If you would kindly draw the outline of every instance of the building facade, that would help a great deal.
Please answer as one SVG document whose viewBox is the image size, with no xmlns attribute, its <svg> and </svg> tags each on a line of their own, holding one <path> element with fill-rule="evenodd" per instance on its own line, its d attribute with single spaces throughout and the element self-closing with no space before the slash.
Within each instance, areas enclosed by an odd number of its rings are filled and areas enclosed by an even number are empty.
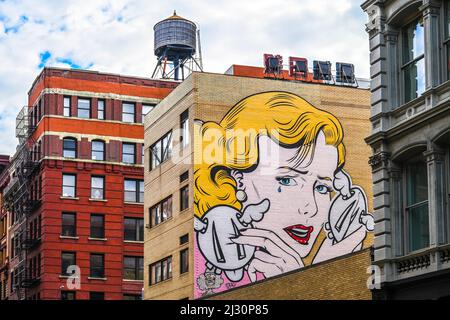
<svg viewBox="0 0 450 320">
<path fill-rule="evenodd" d="M 35 81 L 28 94 L 28 104 L 18 115 L 16 133 L 20 143 L 9 169 L 10 181 L 4 190 L 4 209 L 9 212 L 10 264 L 9 299 L 72 300 L 76 299 L 107 300 L 138 299 L 142 296 L 143 281 L 143 115 L 148 112 L 176 86 L 174 82 L 162 81 L 87 71 L 45 68 Z"/>
<path fill-rule="evenodd" d="M 368 30 L 370 47 L 372 107 L 371 111 L 372 133 L 366 140 L 372 148 L 373 155 L 370 161 L 373 171 L 374 207 L 375 226 L 374 255 L 375 263 L 380 267 L 382 283 L 380 289 L 373 291 L 376 299 L 437 299 L 450 297 L 450 245 L 450 164 L 450 5 L 449 1 L 427 0 L 420 1 L 404 0 L 379 1 L 371 0 L 363 3 L 362 7 L 369 17 Z"/>
<path fill-rule="evenodd" d="M 0 155 L 0 300 L 4 300 L 7 299 L 9 292 L 9 287 L 8 283 L 9 276 L 8 245 L 8 216 L 7 212 L 3 208 L 3 189 L 6 185 L 9 179 L 8 171 L 9 161 L 9 156 Z"/>
<path fill-rule="evenodd" d="M 370 168 L 367 161 L 371 150 L 363 140 L 369 133 L 370 92 L 366 89 L 318 83 L 264 78 L 264 69 L 234 65 L 226 74 L 194 73 L 181 84 L 145 118 L 145 226 L 144 299 L 203 299 L 209 297 L 231 299 L 275 299 L 285 297 L 286 292 L 299 299 L 354 298 L 369 299 L 371 295 L 366 285 L 372 240 L 373 221 L 371 217 L 372 199 Z M 282 285 L 288 290 L 274 296 L 264 295 L 259 289 Z M 310 277 L 312 287 L 306 291 L 294 281 Z M 351 271 L 355 281 L 346 288 L 343 283 L 347 273 L 351 279 Z M 345 273 L 331 277 L 326 273 L 332 270 Z M 349 292 L 353 284 L 356 291 L 352 298 Z M 342 287 L 331 295 L 331 288 Z M 322 277 L 328 277 L 330 282 L 318 280 Z M 279 140 L 281 148 L 271 144 Z"/>
</svg>

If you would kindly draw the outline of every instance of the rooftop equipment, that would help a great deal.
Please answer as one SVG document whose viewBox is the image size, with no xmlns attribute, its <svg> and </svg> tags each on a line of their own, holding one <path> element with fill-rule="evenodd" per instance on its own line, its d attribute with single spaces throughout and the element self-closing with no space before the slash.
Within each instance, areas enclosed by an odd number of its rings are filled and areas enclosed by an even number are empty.
<svg viewBox="0 0 450 320">
<path fill-rule="evenodd" d="M 283 70 L 283 59 L 281 55 L 264 54 L 264 63 L 265 69 L 264 73 L 268 75 L 272 75 L 275 77 L 277 77 L 281 75 Z"/>
<path fill-rule="evenodd" d="M 199 70 L 203 71 L 201 55 L 200 36 L 199 31 L 195 23 L 179 16 L 175 13 L 170 17 L 157 23 L 154 27 L 154 52 L 158 59 L 157 64 L 153 73 L 152 78 L 159 77 L 163 79 L 183 80 L 193 71 Z"/>
<path fill-rule="evenodd" d="M 308 63 L 307 59 L 303 58 L 294 57 L 290 57 L 289 60 L 289 75 L 294 78 L 297 79 L 307 80 L 308 70 Z"/>
<path fill-rule="evenodd" d="M 313 68 L 314 80 L 315 80 L 335 81 L 333 79 L 331 67 L 331 62 L 329 61 L 314 61 L 313 64 Z"/>
<path fill-rule="evenodd" d="M 336 81 L 338 82 L 352 85 L 356 83 L 358 81 L 356 81 L 354 65 L 349 63 L 343 63 L 339 62 L 337 63 L 336 64 Z"/>
</svg>

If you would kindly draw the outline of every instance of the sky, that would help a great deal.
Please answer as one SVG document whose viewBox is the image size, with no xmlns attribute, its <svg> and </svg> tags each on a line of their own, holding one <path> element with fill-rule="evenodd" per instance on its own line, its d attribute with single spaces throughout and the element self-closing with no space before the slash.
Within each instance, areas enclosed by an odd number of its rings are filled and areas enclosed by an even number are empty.
<svg viewBox="0 0 450 320">
<path fill-rule="evenodd" d="M 305 57 L 311 60 L 328 60 L 332 62 L 349 62 L 355 64 L 356 77 L 369 78 L 369 45 L 365 25 L 367 17 L 360 7 L 361 0 L 166 0 L 0 0 L 0 154 L 14 154 L 17 143 L 15 136 L 15 118 L 21 107 L 27 104 L 27 93 L 35 79 L 44 66 L 85 69 L 136 76 L 151 77 L 156 61 L 153 51 L 153 26 L 159 21 L 170 16 L 176 9 L 178 15 L 196 22 L 200 28 L 204 71 L 223 73 L 233 64 L 262 66 L 263 53 L 281 54 L 287 62 L 289 56 Z"/>
</svg>

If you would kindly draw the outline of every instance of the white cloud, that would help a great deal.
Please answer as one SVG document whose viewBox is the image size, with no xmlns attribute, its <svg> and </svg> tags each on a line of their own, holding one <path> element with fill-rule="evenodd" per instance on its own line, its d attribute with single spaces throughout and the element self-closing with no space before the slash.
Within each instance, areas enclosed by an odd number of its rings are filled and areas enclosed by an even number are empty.
<svg viewBox="0 0 450 320">
<path fill-rule="evenodd" d="M 357 75 L 361 77 L 369 77 L 368 39 L 364 30 L 365 16 L 359 7 L 361 0 L 287 0 L 283 1 L 263 0 L 256 1 L 228 0 L 209 1 L 153 0 L 50 0 L 46 1 L 32 0 L 0 0 L 0 134 L 3 138 L 0 148 L 0 153 L 13 154 L 17 142 L 14 136 L 15 117 L 21 106 L 27 104 L 27 93 L 33 81 L 40 71 L 40 54 L 47 51 L 52 53 L 47 65 L 69 67 L 56 58 L 69 59 L 81 67 L 91 66 L 92 70 L 150 77 L 157 60 L 153 54 L 153 25 L 160 20 L 170 16 L 175 8 L 178 14 L 199 23 L 201 31 L 204 66 L 206 71 L 223 73 L 231 64 L 245 64 L 261 66 L 263 53 L 280 53 L 287 59 L 289 55 L 318 59 L 352 62 L 356 65 Z M 17 32 L 12 29 L 5 33 L 6 28 L 15 28 Z"/>
</svg>

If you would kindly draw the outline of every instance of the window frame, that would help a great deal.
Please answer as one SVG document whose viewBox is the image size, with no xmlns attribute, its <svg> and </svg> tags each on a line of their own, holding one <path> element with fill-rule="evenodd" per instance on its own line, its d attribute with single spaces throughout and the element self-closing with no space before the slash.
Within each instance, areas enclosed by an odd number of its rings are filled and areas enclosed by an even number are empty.
<svg viewBox="0 0 450 320">
<path fill-rule="evenodd" d="M 91 145 L 91 160 L 98 161 L 105 161 L 105 155 L 106 145 L 105 141 L 101 140 L 92 140 Z M 95 145 L 99 145 L 100 143 L 102 146 L 102 151 L 98 150 L 95 150 L 94 147 Z M 101 154 L 102 158 L 103 159 L 94 159 L 94 153 L 97 154 Z"/>
<path fill-rule="evenodd" d="M 180 212 L 182 212 L 189 209 L 190 207 L 189 198 L 189 185 L 184 185 L 186 186 L 181 187 L 179 192 L 180 196 Z"/>
<path fill-rule="evenodd" d="M 169 220 L 173 217 L 173 199 L 172 195 L 154 205 L 149 208 L 149 214 L 150 228 L 153 228 Z M 166 204 L 167 206 L 167 215 L 165 218 L 163 215 L 164 209 L 164 205 Z M 157 210 L 155 214 L 155 218 L 153 218 L 154 214 L 154 210 Z"/>
<path fill-rule="evenodd" d="M 63 139 L 63 157 L 69 159 L 77 159 L 78 153 L 78 141 L 76 138 L 70 137 L 66 137 L 64 138 Z M 70 142 L 74 143 L 73 148 L 66 148 L 66 142 Z M 73 152 L 74 155 L 72 156 L 66 155 L 66 152 Z"/>
<path fill-rule="evenodd" d="M 172 131 L 170 131 L 164 135 L 154 143 L 150 146 L 150 171 L 154 170 L 172 157 L 173 142 L 172 139 Z M 167 145 L 164 145 L 164 142 L 167 138 Z M 155 153 L 155 149 L 157 150 Z"/>
<path fill-rule="evenodd" d="M 96 175 L 92 175 L 91 178 L 91 190 L 90 199 L 95 200 L 105 200 L 106 198 L 106 189 L 105 191 L 106 180 L 105 176 Z M 101 179 L 102 183 L 102 187 L 94 187 L 94 179 Z M 98 190 L 101 190 L 101 196 L 100 198 L 95 196 L 94 193 L 94 192 Z"/>
<path fill-rule="evenodd" d="M 424 91 L 419 95 L 412 97 L 412 91 L 410 97 L 407 97 L 406 84 L 405 78 L 408 68 L 416 64 L 422 60 L 424 64 L 426 63 L 425 58 L 425 25 L 424 28 L 424 40 L 423 38 L 424 46 L 424 53 L 421 54 L 415 57 L 409 58 L 409 60 L 405 62 L 405 47 L 404 43 L 407 32 L 408 27 L 414 24 L 418 24 L 421 19 L 424 25 L 423 15 L 418 15 L 404 23 L 400 29 L 401 38 L 399 42 L 400 52 L 399 58 L 400 64 L 399 73 L 402 93 L 401 100 L 403 104 L 405 104 L 418 98 L 421 97 L 426 90 L 426 83 L 425 64 L 424 67 L 424 77 L 423 81 L 424 87 Z"/>
<path fill-rule="evenodd" d="M 99 279 L 104 279 L 105 277 L 105 254 L 101 253 L 91 253 L 90 255 L 89 276 L 90 278 Z M 95 257 L 101 257 L 102 266 L 94 266 L 93 259 Z M 95 274 L 101 269 L 101 272 L 98 272 L 100 274 Z"/>
<path fill-rule="evenodd" d="M 122 122 L 127 123 L 136 123 L 136 103 L 130 102 L 122 102 Z M 133 106 L 133 113 L 127 112 L 125 112 L 125 105 L 129 106 Z M 126 116 L 130 116 L 131 114 L 133 118 L 133 121 L 130 121 L 126 120 Z"/>
<path fill-rule="evenodd" d="M 77 117 L 81 119 L 91 119 L 92 117 L 92 99 L 88 98 L 79 97 L 77 100 Z M 80 101 L 88 101 L 89 103 L 89 108 L 84 108 L 86 107 L 80 108 Z M 81 116 L 83 112 L 86 112 L 87 110 L 89 114 L 88 117 L 82 116 Z M 81 113 L 80 111 L 81 109 Z"/>
<path fill-rule="evenodd" d="M 105 239 L 105 232 L 106 230 L 105 225 L 106 223 L 104 214 L 91 214 L 90 217 L 90 231 L 89 238 L 92 239 L 101 239 L 101 240 Z M 93 218 L 101 218 L 101 226 L 93 226 Z M 101 236 L 99 236 L 95 234 L 101 227 Z"/>
<path fill-rule="evenodd" d="M 155 104 L 143 103 L 142 106 L 142 122 L 144 125 L 145 121 L 145 116 L 151 112 L 154 108 L 156 106 Z M 144 109 L 147 108 L 150 110 L 148 112 L 144 113 Z"/>
<path fill-rule="evenodd" d="M 143 281 L 144 277 L 144 257 L 140 256 L 124 256 L 123 259 L 123 279 L 126 280 L 139 281 Z M 126 261 L 127 259 L 131 261 L 133 261 L 134 267 L 127 267 Z M 133 277 L 127 277 L 127 269 L 132 272 Z"/>
<path fill-rule="evenodd" d="M 71 108 L 72 104 L 72 100 L 70 96 L 64 96 L 63 99 L 63 116 L 66 117 L 70 117 L 72 116 L 72 112 Z M 68 105 L 66 105 L 66 101 L 68 101 Z M 68 111 L 67 113 L 65 112 Z"/>
<path fill-rule="evenodd" d="M 180 116 L 180 140 L 182 148 L 186 148 L 190 143 L 190 132 L 189 113 L 189 109 L 186 109 Z"/>
<path fill-rule="evenodd" d="M 143 242 L 144 240 L 144 220 L 143 218 L 125 217 L 124 220 L 124 241 Z M 127 219 L 129 221 L 133 221 L 134 225 L 133 232 L 134 234 L 133 239 L 128 238 L 127 235 L 127 222 L 126 224 Z"/>
<path fill-rule="evenodd" d="M 144 202 L 144 188 L 145 190 L 144 182 L 143 180 L 135 179 L 131 179 L 125 178 L 124 181 L 124 202 L 129 203 L 143 204 Z M 131 191 L 126 189 L 127 181 L 136 183 L 135 184 L 135 191 Z M 127 197 L 127 192 L 133 192 L 134 194 L 134 200 L 132 201 L 128 200 Z M 141 189 L 142 186 L 142 191 Z"/>
<path fill-rule="evenodd" d="M 63 173 L 62 176 L 62 197 L 67 198 L 76 198 L 77 196 L 77 175 L 72 173 Z M 65 185 L 64 182 L 64 177 L 66 176 L 73 177 L 74 179 L 74 185 Z M 73 196 L 71 195 L 66 195 L 64 194 L 64 190 L 65 186 L 67 188 L 73 188 Z"/>
<path fill-rule="evenodd" d="M 61 236 L 64 237 L 69 237 L 73 238 L 77 237 L 77 214 L 74 212 L 62 212 L 61 217 Z M 73 225 L 71 226 L 65 225 L 64 220 L 64 216 L 72 216 L 73 218 Z M 65 232 L 65 228 L 69 228 L 72 229 L 73 233 L 68 234 Z"/>
<path fill-rule="evenodd" d="M 61 276 L 68 277 L 73 275 L 68 273 L 67 272 L 67 268 L 72 265 L 76 265 L 77 259 L 77 253 L 73 251 L 62 251 L 61 254 Z M 64 265 L 64 255 L 72 255 L 72 258 L 74 259 L 71 259 L 73 263 L 72 264 L 68 264 L 64 270 L 65 263 Z"/>
<path fill-rule="evenodd" d="M 172 256 L 169 256 L 159 261 L 149 265 L 149 286 L 152 286 L 172 279 L 173 275 L 173 261 Z M 159 265 L 160 275 L 159 280 L 157 280 L 156 275 L 156 267 L 158 267 Z M 165 273 L 164 272 L 163 268 L 164 266 L 164 262 L 167 268 L 165 272 Z M 153 275 L 155 275 L 155 281 L 153 281 Z M 167 275 L 164 278 L 164 274 Z M 155 271 L 152 270 L 155 269 Z"/>
<path fill-rule="evenodd" d="M 189 248 L 186 248 L 180 251 L 180 275 L 182 275 L 188 273 L 189 273 Z M 185 264 L 182 263 L 186 262 L 185 263 Z M 182 259 L 184 258 L 185 260 Z"/>
<path fill-rule="evenodd" d="M 137 148 L 135 143 L 122 143 L 122 162 L 126 164 L 136 164 L 136 150 Z M 133 153 L 125 152 L 125 148 L 128 147 L 132 147 Z M 126 157 L 132 157 L 132 161 L 131 162 L 127 161 L 125 161 Z"/>
<path fill-rule="evenodd" d="M 105 116 L 106 102 L 104 99 L 98 99 L 97 102 L 97 119 L 100 120 L 105 120 Z M 102 105 L 102 108 L 99 107 Z M 99 115 L 101 114 L 102 116 Z"/>
<path fill-rule="evenodd" d="M 63 290 L 62 292 L 61 290 L 61 297 L 60 297 L 62 301 L 72 301 L 76 300 L 76 291 L 67 290 Z M 65 293 L 67 295 L 72 295 L 73 298 L 71 299 L 64 298 Z"/>
<path fill-rule="evenodd" d="M 401 194 L 402 202 L 402 225 L 403 231 L 402 242 L 403 240 L 402 246 L 404 250 L 404 254 L 408 255 L 421 250 L 425 249 L 430 246 L 430 235 L 428 232 L 428 245 L 423 248 L 413 250 L 411 249 L 410 230 L 410 211 L 421 206 L 427 203 L 428 207 L 427 215 L 429 220 L 430 214 L 430 207 L 429 209 L 430 200 L 428 196 L 426 200 L 415 203 L 411 205 L 408 205 L 408 166 L 415 163 L 419 161 L 423 161 L 426 168 L 428 169 L 427 163 L 423 157 L 419 156 L 417 157 L 411 157 L 408 161 L 403 162 L 402 169 L 402 196 Z M 427 174 L 427 191 L 429 190 L 428 177 L 428 171 Z"/>
</svg>

